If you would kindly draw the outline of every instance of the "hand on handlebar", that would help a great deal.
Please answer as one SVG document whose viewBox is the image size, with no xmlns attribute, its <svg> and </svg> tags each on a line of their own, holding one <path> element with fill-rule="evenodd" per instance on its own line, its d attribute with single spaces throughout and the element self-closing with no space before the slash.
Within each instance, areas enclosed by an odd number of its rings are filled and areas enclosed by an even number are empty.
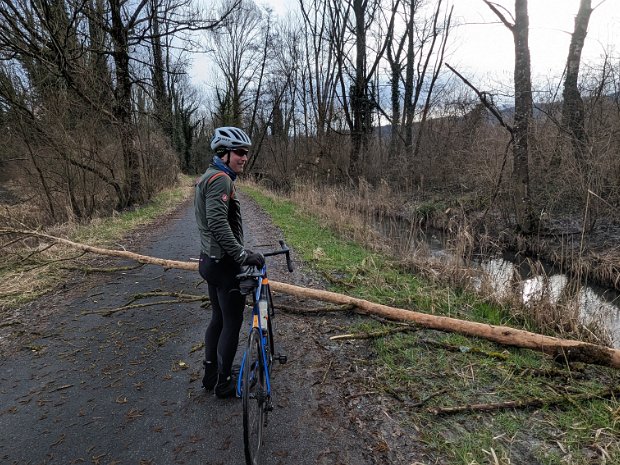
<svg viewBox="0 0 620 465">
<path fill-rule="evenodd" d="M 264 256 L 260 253 L 256 253 L 249 250 L 247 250 L 245 259 L 242 265 L 254 266 L 258 268 L 262 268 L 265 264 L 265 260 Z"/>
</svg>

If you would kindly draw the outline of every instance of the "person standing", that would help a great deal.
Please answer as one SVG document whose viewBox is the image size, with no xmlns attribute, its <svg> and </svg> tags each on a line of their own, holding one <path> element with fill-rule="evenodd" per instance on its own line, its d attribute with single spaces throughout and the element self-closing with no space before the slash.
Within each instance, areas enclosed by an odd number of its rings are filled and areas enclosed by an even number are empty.
<svg viewBox="0 0 620 465">
<path fill-rule="evenodd" d="M 245 296 L 241 294 L 236 276 L 243 266 L 262 267 L 265 263 L 263 255 L 244 248 L 241 210 L 239 201 L 236 196 L 234 182 L 238 174 L 242 173 L 248 159 L 251 140 L 243 130 L 235 127 L 220 127 L 215 129 L 211 144 L 214 154 L 212 162 L 206 171 L 196 182 L 194 203 L 196 219 L 200 233 L 201 249 L 198 272 L 208 285 L 208 291 L 212 307 L 212 316 L 205 333 L 205 352 L 203 386 L 209 391 L 214 388 L 217 398 L 235 397 L 236 393 L 236 381 L 231 373 L 233 360 L 237 349 L 245 302 Z"/>
</svg>

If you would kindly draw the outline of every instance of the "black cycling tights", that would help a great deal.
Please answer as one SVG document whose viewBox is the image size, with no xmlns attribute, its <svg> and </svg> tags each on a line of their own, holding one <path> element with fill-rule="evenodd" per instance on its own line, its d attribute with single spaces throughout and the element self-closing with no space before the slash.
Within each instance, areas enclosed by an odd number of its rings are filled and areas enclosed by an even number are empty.
<svg viewBox="0 0 620 465">
<path fill-rule="evenodd" d="M 200 275 L 207 281 L 212 310 L 212 316 L 205 334 L 205 361 L 213 363 L 217 363 L 218 373 L 228 377 L 231 373 L 231 369 L 239 341 L 239 333 L 243 320 L 243 312 L 245 304 L 245 297 L 239 291 L 239 283 L 235 276 L 241 272 L 240 266 L 227 256 L 220 260 L 215 260 L 201 253 L 199 265 Z"/>
</svg>

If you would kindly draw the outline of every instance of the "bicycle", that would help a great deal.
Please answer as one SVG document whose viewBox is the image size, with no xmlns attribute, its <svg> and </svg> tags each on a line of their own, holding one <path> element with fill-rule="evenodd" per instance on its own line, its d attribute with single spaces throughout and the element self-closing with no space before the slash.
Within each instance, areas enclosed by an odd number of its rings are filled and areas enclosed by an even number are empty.
<svg viewBox="0 0 620 465">
<path fill-rule="evenodd" d="M 260 461 L 260 454 L 263 441 L 263 428 L 267 426 L 268 413 L 273 410 L 271 381 L 271 370 L 274 359 L 283 364 L 287 362 L 287 356 L 281 354 L 275 355 L 273 331 L 274 306 L 265 264 L 260 271 L 253 267 L 236 276 L 240 281 L 240 290 L 246 295 L 252 293 L 253 298 L 251 326 L 247 344 L 242 360 L 237 385 L 237 395 L 242 398 L 244 441 L 244 450 L 247 465 L 258 465 Z M 288 247 L 283 241 L 279 241 L 281 249 L 271 252 L 263 253 L 264 257 L 280 255 L 285 255 L 289 272 L 293 272 L 293 268 Z"/>
</svg>

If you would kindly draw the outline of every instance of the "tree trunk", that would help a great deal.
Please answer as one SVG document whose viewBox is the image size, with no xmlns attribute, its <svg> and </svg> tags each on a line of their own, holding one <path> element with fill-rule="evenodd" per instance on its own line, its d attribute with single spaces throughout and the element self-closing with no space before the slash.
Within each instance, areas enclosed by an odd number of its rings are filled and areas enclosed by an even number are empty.
<svg viewBox="0 0 620 465">
<path fill-rule="evenodd" d="M 413 143 L 413 125 L 415 109 L 415 105 L 413 101 L 414 97 L 414 73 L 415 53 L 414 46 L 415 42 L 414 27 L 414 22 L 416 7 L 416 1 L 410 0 L 410 11 L 407 20 L 407 49 L 405 75 L 404 92 L 404 102 L 403 125 L 405 143 L 406 147 L 411 147 Z"/>
<path fill-rule="evenodd" d="M 435 85 L 438 79 L 444 61 L 445 51 L 448 41 L 451 23 L 451 19 L 454 7 L 452 6 L 446 18 L 445 17 L 442 24 L 438 29 L 437 24 L 441 11 L 441 6 L 442 0 L 438 0 L 437 7 L 433 20 L 432 38 L 430 48 L 427 54 L 427 59 L 423 69 L 423 76 L 427 76 L 428 66 L 429 62 L 435 48 L 437 38 L 441 35 L 440 51 L 432 70 L 431 81 L 427 90 L 421 118 L 419 124 L 419 128 L 413 153 L 411 157 L 410 162 L 417 160 L 419 153 L 429 111 L 431 107 L 431 99 Z M 420 85 L 417 89 L 421 89 Z M 417 96 L 415 101 L 417 102 Z"/>
<path fill-rule="evenodd" d="M 132 116 L 131 95 L 132 86 L 129 63 L 128 32 L 122 21 L 122 2 L 118 0 L 109 0 L 112 20 L 111 37 L 114 44 L 114 50 L 113 54 L 116 71 L 116 86 L 114 90 L 115 96 L 114 114 L 118 128 L 123 155 L 125 175 L 125 204 L 118 207 L 125 207 L 140 203 L 143 199 L 141 170 L 139 157 L 134 148 L 135 130 L 133 126 Z"/>
<path fill-rule="evenodd" d="M 528 40 L 529 34 L 529 21 L 527 7 L 527 0 L 515 0 L 515 24 L 513 30 L 515 49 L 515 68 L 514 72 L 515 92 L 515 113 L 514 130 L 515 142 L 513 148 L 513 178 L 515 209 L 519 228 L 525 233 L 531 233 L 534 228 L 534 218 L 530 193 L 529 168 L 529 147 L 530 123 L 532 115 L 532 104 L 530 56 Z"/>
<path fill-rule="evenodd" d="M 388 160 L 391 160 L 399 152 L 400 122 L 400 74 L 401 70 L 400 64 L 396 61 L 390 61 L 391 81 L 391 113 L 392 117 L 390 143 L 390 151 Z M 392 54 L 388 53 L 388 57 Z"/>
<path fill-rule="evenodd" d="M 390 320 L 411 322 L 427 328 L 457 333 L 489 340 L 502 344 L 536 350 L 571 361 L 578 361 L 612 367 L 620 369 L 620 350 L 613 349 L 579 341 L 561 339 L 503 326 L 499 326 L 422 313 L 404 309 L 395 308 L 332 292 L 305 288 L 269 280 L 272 290 L 299 297 L 319 300 L 344 305 L 353 305 L 363 313 L 376 315 Z"/>
<path fill-rule="evenodd" d="M 354 0 L 353 5 L 353 10 L 355 18 L 356 54 L 356 60 L 355 79 L 350 91 L 350 103 L 353 122 L 353 128 L 351 134 L 351 147 L 348 172 L 349 176 L 354 180 L 360 175 L 360 160 L 363 161 L 365 152 L 368 144 L 367 133 L 370 129 L 368 123 L 369 116 L 368 111 L 368 92 L 366 78 L 366 21 L 364 0 Z"/>
<path fill-rule="evenodd" d="M 401 142 L 402 138 L 401 133 L 401 107 L 400 103 L 401 95 L 400 84 L 403 67 L 401 56 L 408 36 L 405 32 L 397 42 L 394 36 L 394 28 L 389 28 L 387 38 L 388 44 L 386 57 L 388 62 L 390 73 L 390 83 L 391 97 L 390 101 L 391 107 L 391 131 L 388 160 L 392 160 L 399 153 L 402 146 Z M 395 11 L 399 2 L 392 4 L 392 10 Z M 396 49 L 392 49 L 395 42 L 396 42 Z"/>
<path fill-rule="evenodd" d="M 616 368 L 620 368 L 620 350 L 613 349 L 579 341 L 561 339 L 503 326 L 460 320 L 448 317 L 426 314 L 409 310 L 396 308 L 345 295 L 327 291 L 306 288 L 270 280 L 272 290 L 299 297 L 355 306 L 361 313 L 377 315 L 390 320 L 411 322 L 426 328 L 449 332 L 454 332 L 470 336 L 484 338 L 501 344 L 532 349 L 571 361 L 577 361 Z M 198 263 L 162 259 L 124 251 L 106 249 L 77 243 L 64 239 L 32 231 L 27 231 L 4 228 L 0 228 L 0 233 L 18 234 L 37 237 L 45 240 L 63 244 L 89 252 L 103 255 L 127 258 L 143 263 L 161 266 L 167 269 L 180 269 L 192 271 L 198 271 Z"/>
<path fill-rule="evenodd" d="M 159 0 L 151 0 L 150 12 L 151 18 L 151 28 L 153 36 L 152 43 L 153 66 L 152 71 L 152 76 L 154 95 L 154 101 L 156 117 L 164 133 L 171 143 L 173 142 L 173 136 L 171 106 L 166 87 L 164 70 L 165 71 L 160 27 L 159 10 Z"/>
<path fill-rule="evenodd" d="M 584 119 L 584 105 L 578 87 L 578 79 L 581 60 L 581 54 L 587 33 L 589 21 L 592 11 L 591 0 L 581 0 L 579 10 L 575 20 L 575 25 L 569 48 L 566 66 L 566 76 L 564 84 L 562 118 L 564 127 L 570 136 L 573 147 L 573 153 L 576 160 L 581 163 L 584 161 L 589 141 L 585 128 Z"/>
</svg>

